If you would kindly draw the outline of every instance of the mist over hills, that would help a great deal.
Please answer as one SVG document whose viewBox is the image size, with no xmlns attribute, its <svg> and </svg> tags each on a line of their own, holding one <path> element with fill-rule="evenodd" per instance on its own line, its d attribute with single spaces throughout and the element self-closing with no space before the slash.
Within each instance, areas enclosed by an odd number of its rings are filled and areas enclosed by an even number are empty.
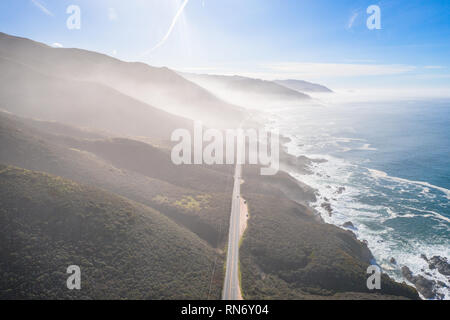
<svg viewBox="0 0 450 320">
<path fill-rule="evenodd" d="M 16 113 L 23 116 L 61 122 L 77 126 L 107 131 L 119 135 L 151 136 L 161 139 L 170 139 L 171 132 L 177 128 L 190 128 L 192 125 L 191 121 L 172 115 L 122 94 L 115 90 L 101 84 L 83 81 L 63 79 L 41 73 L 32 68 L 11 60 L 0 57 L 0 80 L 1 84 L 0 89 L 1 107 L 5 110 Z"/>
<path fill-rule="evenodd" d="M 70 101 L 73 106 L 84 104 L 82 98 L 93 104 L 108 104 L 113 103 L 115 99 L 128 99 L 132 98 L 146 104 L 179 116 L 203 121 L 206 125 L 225 128 L 237 126 L 246 117 L 246 113 L 242 108 L 226 103 L 201 87 L 187 80 L 168 68 L 155 68 L 142 63 L 127 63 L 102 54 L 79 49 L 55 48 L 28 39 L 10 36 L 0 32 L 0 56 L 2 60 L 3 68 L 8 68 L 7 64 L 13 64 L 9 68 L 13 69 L 18 67 L 17 63 L 22 65 L 22 71 L 18 71 L 15 78 L 10 79 L 10 86 L 19 85 L 19 89 L 32 89 L 25 83 L 21 84 L 21 80 L 32 79 L 32 83 L 42 82 L 42 86 L 52 89 L 56 82 L 61 81 L 60 87 L 70 91 L 66 100 Z M 112 100 L 101 101 L 110 95 Z M 136 121 L 143 115 L 137 114 Z M 40 92 L 31 92 L 33 96 Z M 119 94 L 129 96 L 121 98 Z M 74 85 L 74 89 L 67 88 Z M 164 123 L 168 119 L 161 119 Z"/>
<path fill-rule="evenodd" d="M 33 41 L 0 34 L 0 109 L 0 163 L 0 299 L 219 299 L 224 277 L 223 270 L 230 215 L 234 168 L 230 165 L 174 165 L 170 158 L 170 134 L 176 128 L 191 128 L 193 119 L 228 128 L 236 127 L 250 115 L 245 110 L 227 102 L 205 88 L 185 79 L 167 68 L 155 68 L 139 63 L 127 63 L 99 54 L 77 49 L 55 49 Z M 315 191 L 281 171 L 273 177 L 260 177 L 257 168 L 245 166 L 243 192 L 250 209 L 249 227 L 242 241 L 242 282 L 244 297 L 260 299 L 374 298 L 364 287 L 370 251 L 349 232 L 321 222 L 307 203 L 315 199 Z M 296 102 L 309 100 L 307 96 L 276 84 L 253 79 L 220 77 L 219 82 L 231 81 L 230 86 L 234 92 L 242 86 L 245 99 L 279 99 L 279 95 Z M 383 276 L 384 290 L 376 294 L 378 298 L 419 298 L 414 289 Z M 83 291 L 70 293 L 65 286 L 65 267 L 78 263 L 83 271 Z M 281 153 L 281 166 L 305 172 L 311 160 Z"/>
<path fill-rule="evenodd" d="M 290 89 L 271 81 L 251 78 L 240 76 L 207 75 L 183 73 L 183 76 L 193 81 L 207 85 L 208 82 L 221 86 L 225 89 L 231 91 L 247 92 L 249 94 L 257 94 L 269 96 L 278 99 L 296 99 L 301 100 L 311 98 L 307 95 Z"/>
<path fill-rule="evenodd" d="M 226 213 L 229 207 L 229 199 L 231 191 L 231 179 L 232 171 L 225 168 L 220 171 L 205 167 L 189 166 L 175 166 L 170 160 L 170 155 L 165 148 L 158 148 L 135 140 L 106 138 L 84 139 L 85 132 L 69 127 L 57 134 L 41 129 L 36 129 L 42 122 L 0 113 L 0 143 L 3 151 L 0 155 L 0 163 L 21 167 L 26 169 L 46 172 L 81 183 L 97 186 L 159 210 L 172 218 L 216 247 L 223 238 L 224 234 L 218 235 L 220 225 L 225 229 L 228 224 Z M 214 198 L 215 206 L 210 205 Z"/>
<path fill-rule="evenodd" d="M 311 97 L 306 94 L 279 84 L 275 82 L 239 76 L 210 75 L 186 73 L 181 73 L 185 78 L 207 89 L 223 99 L 234 104 L 240 104 L 256 110 L 266 107 L 280 104 L 280 102 L 287 103 L 301 104 L 307 102 Z"/>
</svg>

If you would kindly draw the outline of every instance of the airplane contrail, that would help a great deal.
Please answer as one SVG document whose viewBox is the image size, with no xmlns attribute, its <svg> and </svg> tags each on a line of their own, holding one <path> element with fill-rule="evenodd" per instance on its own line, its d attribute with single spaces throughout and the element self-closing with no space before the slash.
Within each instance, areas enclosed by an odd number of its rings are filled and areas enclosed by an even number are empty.
<svg viewBox="0 0 450 320">
<path fill-rule="evenodd" d="M 54 16 L 54 14 L 43 5 L 43 4 L 36 0 L 31 0 L 32 3 L 37 7 L 44 13 L 49 16 Z"/>
<path fill-rule="evenodd" d="M 157 49 L 164 44 L 169 37 L 173 30 L 177 22 L 177 21 L 184 10 L 189 1 L 190 0 L 184 0 L 183 4 L 181 6 L 174 17 L 170 26 L 164 37 L 163 37 L 161 41 L 158 42 L 154 47 L 143 54 L 143 55 L 147 55 L 151 53 L 155 50 Z"/>
</svg>

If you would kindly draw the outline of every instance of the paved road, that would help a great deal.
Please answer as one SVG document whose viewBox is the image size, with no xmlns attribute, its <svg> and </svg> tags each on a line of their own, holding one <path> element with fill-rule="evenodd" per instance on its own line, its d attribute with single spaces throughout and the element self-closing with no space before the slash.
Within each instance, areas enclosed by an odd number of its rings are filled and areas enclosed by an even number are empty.
<svg viewBox="0 0 450 320">
<path fill-rule="evenodd" d="M 223 290 L 223 300 L 239 300 L 240 296 L 239 275 L 238 265 L 239 259 L 239 250 L 240 228 L 240 195 L 241 175 L 242 165 L 237 164 L 235 169 L 234 184 L 232 199 L 229 234 L 225 280 Z"/>
</svg>

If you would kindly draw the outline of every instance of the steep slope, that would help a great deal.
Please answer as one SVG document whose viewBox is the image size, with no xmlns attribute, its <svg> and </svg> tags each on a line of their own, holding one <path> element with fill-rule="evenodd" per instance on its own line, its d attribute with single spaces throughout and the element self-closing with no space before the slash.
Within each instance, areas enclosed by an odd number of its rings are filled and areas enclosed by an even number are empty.
<svg viewBox="0 0 450 320">
<path fill-rule="evenodd" d="M 135 136 L 149 136 L 168 141 L 174 129 L 181 128 L 192 128 L 192 122 L 157 109 L 124 95 L 115 90 L 100 84 L 83 81 L 67 80 L 44 74 L 20 63 L 0 57 L 0 107 L 4 109 L 19 115 L 47 120 L 57 121 L 77 126 L 112 132 L 117 135 Z"/>
<path fill-rule="evenodd" d="M 214 126 L 234 127 L 239 124 L 246 115 L 240 108 L 226 103 L 199 86 L 183 78 L 168 68 L 155 68 L 142 63 L 128 63 L 97 53 L 79 49 L 53 48 L 31 40 L 0 33 L 0 57 L 19 63 L 47 75 L 68 80 L 88 81 L 107 86 L 140 101 L 154 106 L 165 111 L 187 118 L 201 120 L 207 125 Z M 78 92 L 83 95 L 83 91 Z"/>
<path fill-rule="evenodd" d="M 62 134 L 55 135 L 51 132 L 52 128 L 40 128 L 42 122 L 18 117 L 0 112 L 0 144 L 2 148 L 0 155 L 0 162 L 32 170 L 43 171 L 82 183 L 99 187 L 155 208 L 176 221 L 207 241 L 213 246 L 219 246 L 224 240 L 228 223 L 229 201 L 231 190 L 231 172 L 211 170 L 201 166 L 174 166 L 166 150 L 140 142 L 127 139 L 81 139 L 76 137 L 85 135 L 85 132 L 72 127 L 63 126 L 53 123 L 53 127 L 58 127 Z"/>
<path fill-rule="evenodd" d="M 296 80 L 291 79 L 287 80 L 279 80 L 273 81 L 276 83 L 291 89 L 294 90 L 301 92 L 320 92 L 329 93 L 333 92 L 333 91 L 326 87 L 322 85 L 309 82 L 302 80 Z"/>
<path fill-rule="evenodd" d="M 210 282 L 216 253 L 193 234 L 179 227 L 157 211 L 92 187 L 83 186 L 51 175 L 0 165 L 0 276 L 0 299 L 71 299 L 205 299 L 209 297 L 218 297 L 220 293 L 220 282 Z M 66 287 L 66 270 L 69 265 L 78 265 L 81 269 L 82 290 L 69 291 Z"/>
</svg>

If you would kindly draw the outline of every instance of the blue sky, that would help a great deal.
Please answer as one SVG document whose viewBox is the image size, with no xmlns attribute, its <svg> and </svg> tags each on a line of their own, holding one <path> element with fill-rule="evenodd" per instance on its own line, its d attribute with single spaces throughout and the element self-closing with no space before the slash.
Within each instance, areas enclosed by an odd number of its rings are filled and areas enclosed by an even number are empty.
<svg viewBox="0 0 450 320">
<path fill-rule="evenodd" d="M 175 23 L 174 18 L 185 0 L 3 0 L 0 3 L 0 31 L 37 40 L 54 46 L 75 47 L 102 52 L 127 61 L 142 61 L 152 65 L 169 67 L 184 71 L 246 75 L 268 79 L 285 78 L 296 78 L 319 82 L 335 87 L 356 88 L 362 87 L 391 88 L 433 88 L 450 89 L 450 0 L 349 1 L 343 0 L 189 0 Z M 72 4 L 81 7 L 81 30 L 70 30 L 66 27 L 67 7 Z M 368 7 L 373 4 L 378 5 L 381 11 L 381 30 L 369 30 L 366 25 Z"/>
</svg>

